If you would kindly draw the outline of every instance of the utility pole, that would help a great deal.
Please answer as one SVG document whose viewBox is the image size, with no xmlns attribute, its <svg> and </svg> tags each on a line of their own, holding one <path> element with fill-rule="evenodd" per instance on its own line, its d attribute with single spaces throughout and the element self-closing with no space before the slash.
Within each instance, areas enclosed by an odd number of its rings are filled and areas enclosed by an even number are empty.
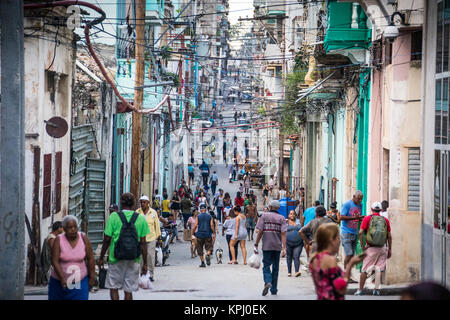
<svg viewBox="0 0 450 320">
<path fill-rule="evenodd" d="M 2 21 L 1 36 L 1 75 L 0 142 L 0 264 L 1 268 L 0 277 L 0 300 L 24 300 L 24 249 L 25 233 L 24 182 L 24 157 L 25 153 L 24 142 L 24 111 L 25 107 L 24 98 L 24 17 L 23 0 L 1 0 L 0 5 L 0 21 Z"/>
<path fill-rule="evenodd" d="M 142 109 L 143 99 L 143 89 L 139 89 L 144 85 L 145 65 L 144 55 L 145 37 L 145 22 L 146 0 L 137 0 L 136 13 L 136 22 L 135 65 L 135 79 L 134 102 L 135 109 Z M 132 139 L 131 162 L 131 179 L 130 190 L 137 200 L 140 196 L 141 174 L 141 146 L 142 124 L 142 119 L 140 114 L 133 112 L 132 117 Z"/>
</svg>

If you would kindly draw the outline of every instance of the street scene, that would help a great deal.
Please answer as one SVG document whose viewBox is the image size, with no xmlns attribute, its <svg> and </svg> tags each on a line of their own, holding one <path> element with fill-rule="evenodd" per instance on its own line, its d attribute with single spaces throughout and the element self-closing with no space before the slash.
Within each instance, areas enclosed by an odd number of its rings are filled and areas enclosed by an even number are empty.
<svg viewBox="0 0 450 320">
<path fill-rule="evenodd" d="M 264 301 L 301 300 L 450 300 L 450 161 L 448 112 L 450 91 L 450 0 L 341 1 L 337 0 L 91 0 L 79 1 L 1 0 L 0 5 L 0 87 L 0 300 L 253 300 Z M 184 314 L 195 314 L 194 305 Z"/>
</svg>

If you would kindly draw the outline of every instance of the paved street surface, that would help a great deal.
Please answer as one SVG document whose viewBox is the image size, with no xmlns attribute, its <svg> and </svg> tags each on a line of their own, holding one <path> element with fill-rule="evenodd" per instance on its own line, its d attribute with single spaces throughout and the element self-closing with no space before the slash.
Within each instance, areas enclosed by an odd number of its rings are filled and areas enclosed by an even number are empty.
<svg viewBox="0 0 450 320">
<path fill-rule="evenodd" d="M 307 271 L 301 270 L 302 274 L 299 278 L 287 276 L 286 259 L 281 258 L 278 290 L 278 295 L 273 296 L 269 293 L 265 298 L 261 296 L 263 285 L 262 267 L 258 270 L 252 268 L 247 265 L 243 265 L 242 254 L 240 248 L 238 256 L 239 265 L 229 265 L 226 239 L 219 233 L 217 237 L 215 248 L 221 247 L 224 251 L 223 265 L 217 263 L 214 255 L 210 266 L 205 268 L 199 268 L 200 261 L 198 257 L 193 259 L 190 256 L 189 243 L 180 241 L 171 246 L 171 254 L 168 260 L 168 266 L 156 267 L 154 286 L 153 290 L 140 290 L 134 294 L 134 298 L 140 300 L 180 300 L 184 299 L 193 300 L 215 300 L 219 299 L 242 300 L 250 300 L 267 299 L 284 300 L 288 299 L 297 300 L 314 300 L 316 297 L 312 280 Z M 233 200 L 236 195 L 236 189 L 237 183 L 230 184 L 227 179 L 227 170 L 224 165 L 213 166 L 219 176 L 219 188 L 223 188 L 225 192 L 229 192 Z M 359 297 L 350 295 L 345 298 L 359 300 L 366 299 L 375 300 L 398 299 L 398 296 L 387 296 L 375 297 L 371 295 Z M 109 300 L 109 290 L 101 290 L 90 294 L 90 300 Z M 254 241 L 246 242 L 247 252 L 247 258 L 252 254 Z M 24 299 L 46 299 L 46 295 L 26 295 Z M 261 198 L 261 191 L 256 188 L 255 192 L 258 197 L 258 202 Z M 303 253 L 301 260 L 306 261 L 305 253 Z M 182 231 L 179 238 L 182 239 Z"/>
</svg>

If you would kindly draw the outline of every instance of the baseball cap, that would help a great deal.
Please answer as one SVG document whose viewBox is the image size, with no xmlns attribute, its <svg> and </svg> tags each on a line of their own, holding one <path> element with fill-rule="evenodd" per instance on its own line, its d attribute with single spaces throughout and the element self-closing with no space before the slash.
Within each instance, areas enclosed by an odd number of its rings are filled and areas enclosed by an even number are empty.
<svg viewBox="0 0 450 320">
<path fill-rule="evenodd" d="M 118 210 L 119 208 L 117 204 L 111 204 L 109 207 L 110 210 Z"/>
<path fill-rule="evenodd" d="M 330 204 L 330 208 L 334 209 L 337 208 L 337 202 L 334 202 Z"/>
<path fill-rule="evenodd" d="M 371 209 L 375 211 L 380 211 L 382 210 L 382 206 L 380 202 L 374 202 L 373 204 L 372 202 Z"/>
<path fill-rule="evenodd" d="M 278 209 L 280 208 L 280 204 L 278 200 L 273 200 L 270 202 L 270 206 L 275 208 Z"/>
<path fill-rule="evenodd" d="M 144 196 L 141 196 L 139 200 L 141 201 L 142 200 L 149 201 L 149 199 L 146 195 L 142 195 Z"/>
<path fill-rule="evenodd" d="M 199 209 L 206 209 L 206 205 L 202 203 L 202 204 L 199 205 Z"/>
</svg>

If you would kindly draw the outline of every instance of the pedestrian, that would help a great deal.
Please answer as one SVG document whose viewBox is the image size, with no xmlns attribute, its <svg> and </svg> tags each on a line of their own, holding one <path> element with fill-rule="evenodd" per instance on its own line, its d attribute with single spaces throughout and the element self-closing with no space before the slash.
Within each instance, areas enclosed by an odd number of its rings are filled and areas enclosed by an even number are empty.
<svg viewBox="0 0 450 320">
<path fill-rule="evenodd" d="M 243 264 L 245 265 L 247 264 L 246 260 L 247 256 L 245 243 L 247 235 L 246 226 L 246 217 L 242 213 L 241 207 L 235 207 L 234 210 L 236 217 L 236 224 L 235 228 L 234 233 L 230 241 L 230 247 L 232 258 L 233 264 L 238 264 L 235 254 L 234 249 L 235 243 L 239 243 L 241 250 L 243 254 Z"/>
<path fill-rule="evenodd" d="M 199 195 L 196 200 L 197 207 L 199 208 L 200 205 L 203 204 L 206 206 L 210 206 L 209 205 L 206 195 L 205 197 L 205 192 L 202 190 Z"/>
<path fill-rule="evenodd" d="M 229 210 L 229 214 L 223 224 L 222 232 L 222 236 L 226 236 L 226 238 L 229 254 L 229 260 L 228 264 L 233 264 L 233 258 L 231 252 L 230 246 L 230 242 L 232 237 L 235 232 L 236 222 L 236 215 L 233 209 Z M 237 241 L 234 245 L 234 247 L 235 257 L 237 261 L 238 255 L 238 250 L 239 244 Z"/>
<path fill-rule="evenodd" d="M 375 288 L 373 291 L 373 295 L 380 295 L 379 286 L 379 281 L 381 276 L 381 272 L 385 270 L 386 262 L 392 255 L 392 240 L 390 224 L 388 219 L 380 215 L 383 206 L 378 202 L 374 202 L 371 207 L 372 214 L 364 218 L 361 224 L 359 235 L 360 244 L 366 255 L 363 261 L 360 277 L 359 289 L 354 295 L 363 295 L 364 286 L 368 276 L 374 271 L 377 278 L 375 282 Z M 365 247 L 363 236 L 365 236 L 366 242 Z"/>
<path fill-rule="evenodd" d="M 250 188 L 250 176 L 249 174 L 245 174 L 244 177 L 244 190 L 245 194 L 249 194 Z"/>
<path fill-rule="evenodd" d="M 280 206 L 279 200 L 272 200 L 269 207 L 269 212 L 265 213 L 260 217 L 256 226 L 258 233 L 255 243 L 255 252 L 257 252 L 259 242 L 262 238 L 263 267 L 264 288 L 262 294 L 265 297 L 270 289 L 272 295 L 276 295 L 278 291 L 277 285 L 278 279 L 280 256 L 285 257 L 286 253 L 286 239 L 287 225 L 284 216 L 278 213 Z"/>
<path fill-rule="evenodd" d="M 52 226 L 52 230 L 46 238 L 43 243 L 41 251 L 41 260 L 42 274 L 43 278 L 42 281 L 46 286 L 49 282 L 51 274 L 51 267 L 52 263 L 51 254 L 54 242 L 57 236 L 64 232 L 61 221 L 55 221 Z"/>
<path fill-rule="evenodd" d="M 89 291 L 94 285 L 96 280 L 94 255 L 91 244 L 86 234 L 79 232 L 77 218 L 72 215 L 66 215 L 62 221 L 62 226 L 64 233 L 59 234 L 54 240 L 51 253 L 52 265 L 52 269 L 48 287 L 48 300 L 89 300 Z"/>
<path fill-rule="evenodd" d="M 245 207 L 246 227 L 247 229 L 248 241 L 253 241 L 253 237 L 255 226 L 257 222 L 257 207 L 252 198 L 249 199 L 249 204 Z"/>
<path fill-rule="evenodd" d="M 381 210 L 380 215 L 386 218 L 390 218 L 388 216 L 387 210 L 389 207 L 389 202 L 387 200 L 383 200 L 381 203 L 382 208 L 382 212 Z"/>
<path fill-rule="evenodd" d="M 155 189 L 155 192 L 153 198 L 152 204 L 152 208 L 157 211 L 161 209 L 161 205 L 163 200 L 162 195 L 159 194 L 158 189 Z M 118 211 L 118 207 L 117 210 L 115 211 Z"/>
<path fill-rule="evenodd" d="M 255 205 L 257 205 L 257 197 L 254 193 L 254 190 L 250 189 L 250 194 L 249 196 L 252 200 Z"/>
<path fill-rule="evenodd" d="M 232 200 L 229 193 L 227 191 L 224 196 L 224 207 L 231 207 L 232 205 Z"/>
<path fill-rule="evenodd" d="M 191 187 L 193 183 L 195 178 L 194 171 L 194 167 L 192 163 L 191 162 L 188 166 L 188 181 L 189 187 Z"/>
<path fill-rule="evenodd" d="M 234 201 L 234 205 L 237 207 L 241 207 L 245 205 L 244 204 L 245 200 L 242 198 L 241 193 L 242 192 L 237 192 L 237 193 L 236 197 Z"/>
<path fill-rule="evenodd" d="M 214 205 L 215 205 L 217 212 L 217 217 L 218 217 L 220 222 L 222 223 L 223 221 L 223 216 L 224 200 L 224 196 L 223 189 L 219 189 L 219 193 L 215 199 Z"/>
<path fill-rule="evenodd" d="M 281 199 L 285 198 L 287 193 L 284 186 L 281 186 L 279 193 L 279 199 Z"/>
<path fill-rule="evenodd" d="M 199 167 L 199 169 L 200 169 L 203 181 L 203 186 L 206 186 L 208 183 L 208 179 L 210 171 L 208 163 L 207 165 L 204 159 L 202 163 Z"/>
<path fill-rule="evenodd" d="M 154 209 L 150 208 L 149 203 L 149 198 L 144 195 L 140 199 L 140 208 L 135 211 L 142 215 L 145 219 L 148 225 L 149 232 L 146 236 L 147 256 L 148 270 L 150 274 L 150 279 L 153 283 L 154 279 L 155 260 L 156 250 L 156 245 L 157 241 L 161 239 L 161 232 L 158 214 Z M 143 259 L 141 259 L 141 269 L 143 266 Z"/>
<path fill-rule="evenodd" d="M 187 229 L 187 223 L 190 217 L 192 216 L 191 211 L 192 206 L 192 202 L 188 193 L 182 200 L 180 205 L 184 223 L 184 229 Z"/>
<path fill-rule="evenodd" d="M 313 206 L 305 210 L 300 218 L 300 223 L 302 227 L 305 226 L 311 221 L 316 218 L 316 207 L 320 205 L 320 201 L 316 200 Z M 309 242 L 304 242 L 305 252 L 306 250 L 307 257 L 309 260 L 310 252 L 311 248 L 309 244 L 310 240 Z"/>
<path fill-rule="evenodd" d="M 362 204 L 363 194 L 360 190 L 356 191 L 351 200 L 349 200 L 343 204 L 341 212 L 340 219 L 342 222 L 341 230 L 342 244 L 344 248 L 345 257 L 344 262 L 344 267 L 346 267 L 350 260 L 355 254 L 358 240 L 358 222 L 364 218 L 361 214 L 362 210 Z M 356 281 L 351 280 L 352 284 Z"/>
<path fill-rule="evenodd" d="M 205 248 L 206 254 L 206 264 L 210 267 L 211 256 L 213 249 L 213 240 L 215 240 L 215 232 L 213 220 L 211 216 L 207 212 L 207 208 L 203 202 L 200 206 L 200 213 L 196 218 L 195 223 L 192 229 L 196 238 L 197 242 L 197 251 L 201 261 L 200 267 L 206 267 L 205 263 L 205 259 L 203 253 L 203 248 Z"/>
<path fill-rule="evenodd" d="M 200 194 L 201 190 L 200 186 L 197 185 L 194 194 L 195 199 L 197 199 L 197 198 Z"/>
<path fill-rule="evenodd" d="M 268 186 L 269 184 L 269 189 L 271 197 L 273 197 L 274 182 L 273 175 L 270 178 L 270 180 Z"/>
<path fill-rule="evenodd" d="M 345 274 L 337 263 L 336 255 L 338 254 L 340 243 L 339 227 L 334 223 L 325 223 L 318 228 L 315 237 L 315 242 L 317 245 L 317 252 L 311 258 L 309 266 L 316 292 L 318 300 L 344 300 L 346 291 L 350 276 L 351 268 L 362 261 L 363 255 L 356 256 L 351 258 L 346 269 Z"/>
<path fill-rule="evenodd" d="M 294 210 L 296 218 L 297 219 L 300 221 L 300 217 L 301 211 L 300 201 L 299 200 L 295 200 L 294 204 L 295 208 Z"/>
<path fill-rule="evenodd" d="M 311 249 L 310 254 L 314 254 L 317 250 L 317 246 L 314 241 L 314 237 L 317 230 L 320 226 L 325 223 L 329 223 L 333 222 L 326 214 L 326 209 L 322 206 L 317 206 L 315 210 L 316 214 L 315 218 L 305 225 L 299 230 L 299 235 L 303 240 L 304 244 L 307 244 Z"/>
<path fill-rule="evenodd" d="M 266 183 L 263 187 L 262 191 L 263 193 L 263 206 L 266 206 L 267 202 L 268 204 L 269 198 L 269 185 L 267 184 Z"/>
<path fill-rule="evenodd" d="M 234 118 L 235 126 L 237 123 L 238 115 L 236 110 L 234 114 Z"/>
<path fill-rule="evenodd" d="M 223 144 L 222 150 L 223 154 L 223 159 L 226 166 L 227 167 L 228 167 L 227 164 L 227 156 L 226 158 L 227 150 L 227 143 L 224 139 Z"/>
<path fill-rule="evenodd" d="M 162 217 L 167 219 L 170 213 L 170 202 L 167 195 L 165 195 L 163 196 L 162 207 Z"/>
<path fill-rule="evenodd" d="M 190 246 L 191 258 L 195 258 L 197 255 L 197 251 L 196 247 L 197 241 L 193 231 L 193 228 L 195 224 L 196 218 L 197 220 L 198 210 L 195 208 L 193 211 L 192 215 L 188 220 L 188 227 L 190 232 L 191 244 Z"/>
<path fill-rule="evenodd" d="M 234 161 L 237 161 L 237 157 L 238 151 L 237 152 L 238 147 L 237 142 L 237 138 L 238 137 L 234 136 L 233 145 L 233 152 L 234 150 L 233 156 L 236 160 Z"/>
<path fill-rule="evenodd" d="M 249 160 L 247 160 L 249 157 L 249 147 L 248 142 L 246 139 L 244 142 L 244 146 L 245 158 L 247 162 Z"/>
<path fill-rule="evenodd" d="M 299 231 L 301 227 L 296 221 L 295 211 L 291 210 L 289 213 L 287 223 L 286 246 L 288 274 L 288 278 L 292 276 L 292 261 L 294 262 L 295 278 L 301 275 L 299 270 L 300 266 L 300 257 L 303 247 L 303 241 L 299 234 Z"/>
<path fill-rule="evenodd" d="M 404 289 L 401 294 L 401 300 L 450 300 L 450 290 L 438 283 L 430 281 L 426 281 L 413 284 Z"/>
<path fill-rule="evenodd" d="M 170 202 L 171 209 L 171 213 L 172 213 L 176 222 L 180 208 L 181 199 L 177 191 L 174 191 L 173 194 L 172 199 Z"/>
<path fill-rule="evenodd" d="M 164 197 L 165 195 L 168 199 L 168 193 L 167 188 L 163 188 L 163 192 L 162 196 L 164 200 Z"/>
<path fill-rule="evenodd" d="M 146 237 L 149 233 L 149 227 L 144 217 L 133 210 L 135 203 L 134 195 L 130 193 L 123 193 L 120 200 L 122 211 L 112 213 L 107 221 L 105 229 L 103 243 L 98 263 L 99 269 L 103 268 L 103 262 L 105 253 L 109 248 L 109 255 L 108 270 L 106 278 L 105 287 L 110 289 L 110 294 L 111 300 L 119 300 L 119 289 L 124 289 L 124 300 L 130 300 L 134 299 L 132 293 L 139 290 L 138 282 L 140 269 L 142 274 L 147 274 L 147 246 Z M 143 260 L 142 269 L 140 266 L 141 255 Z"/>
<path fill-rule="evenodd" d="M 172 230 L 173 233 L 175 237 L 172 237 L 172 239 L 170 242 L 171 244 L 174 243 L 175 238 L 178 242 L 180 240 L 178 235 L 178 231 L 175 217 L 174 216 L 172 213 L 170 213 L 168 219 L 168 225 L 167 227 Z"/>
<path fill-rule="evenodd" d="M 232 183 L 235 176 L 235 169 L 233 165 L 230 165 L 229 172 L 228 170 L 229 176 L 229 183 Z"/>
<path fill-rule="evenodd" d="M 219 223 L 217 217 L 212 209 L 213 208 L 209 208 L 209 214 L 211 215 L 213 222 L 215 233 L 217 235 L 219 232 Z M 214 247 L 216 236 L 213 238 L 213 249 Z"/>
<path fill-rule="evenodd" d="M 339 225 L 340 221 L 340 213 L 338 209 L 337 208 L 337 202 L 334 202 L 330 204 L 330 211 L 327 212 L 328 217 L 335 223 Z"/>
<path fill-rule="evenodd" d="M 213 173 L 210 178 L 211 191 L 213 195 L 215 194 L 219 179 L 218 181 L 217 171 L 213 171 Z"/>
</svg>

